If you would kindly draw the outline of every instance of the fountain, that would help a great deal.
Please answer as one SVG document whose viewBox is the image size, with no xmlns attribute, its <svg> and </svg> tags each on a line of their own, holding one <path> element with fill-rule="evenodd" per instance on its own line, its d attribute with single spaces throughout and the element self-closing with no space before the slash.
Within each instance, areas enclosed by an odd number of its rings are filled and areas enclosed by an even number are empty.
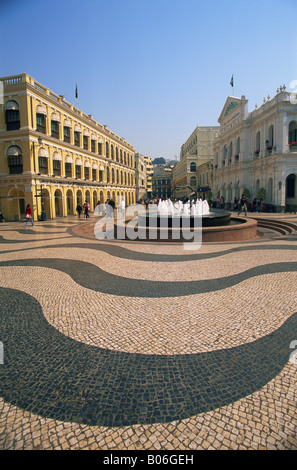
<svg viewBox="0 0 297 470">
<path fill-rule="evenodd" d="M 174 203 L 169 199 L 165 201 L 160 201 L 158 205 L 149 203 L 147 211 L 144 206 L 139 204 L 129 206 L 124 214 L 117 209 L 113 218 L 104 217 L 98 220 L 94 228 L 94 234 L 97 239 L 109 238 L 114 239 L 134 241 L 138 240 L 143 241 L 180 242 L 191 242 L 193 246 L 197 246 L 203 242 L 228 242 L 250 240 L 257 237 L 257 220 L 244 217 L 231 217 L 230 213 L 222 209 L 211 210 L 206 200 L 197 199 L 183 203 L 179 201 Z"/>
<path fill-rule="evenodd" d="M 230 213 L 221 209 L 210 209 L 207 201 L 199 199 L 186 202 L 179 201 L 173 202 L 169 199 L 160 201 L 158 205 L 150 204 L 147 211 L 138 213 L 137 221 L 138 227 L 142 232 L 146 234 L 145 240 L 174 241 L 178 239 L 183 242 L 189 240 L 183 236 L 183 227 L 186 226 L 193 232 L 202 229 L 202 242 L 209 242 L 248 240 L 257 237 L 257 221 L 244 218 L 232 218 Z M 150 237 L 152 229 L 155 235 Z M 125 223 L 130 221 L 126 219 Z"/>
<path fill-rule="evenodd" d="M 194 227 L 195 223 L 195 218 L 200 217 L 202 221 L 202 227 L 228 225 L 230 222 L 231 214 L 221 209 L 210 211 L 208 201 L 200 199 L 189 201 L 184 203 L 180 200 L 174 203 L 169 199 L 160 201 L 157 207 L 154 205 L 149 207 L 149 211 L 145 214 L 138 214 L 138 222 L 139 226 L 151 226 L 156 223 L 158 228 L 159 227 L 168 223 L 168 227 L 182 226 L 182 221 L 186 219 L 190 226 L 190 227 Z"/>
</svg>

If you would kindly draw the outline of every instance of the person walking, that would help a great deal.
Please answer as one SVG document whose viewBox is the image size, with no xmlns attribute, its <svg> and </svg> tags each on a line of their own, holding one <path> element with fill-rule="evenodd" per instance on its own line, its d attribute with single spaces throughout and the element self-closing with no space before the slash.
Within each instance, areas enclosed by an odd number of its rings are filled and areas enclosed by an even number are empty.
<svg viewBox="0 0 297 470">
<path fill-rule="evenodd" d="M 30 204 L 27 204 L 26 209 L 26 219 L 25 228 L 27 228 L 29 220 L 30 222 L 31 220 L 32 227 L 34 226 L 33 219 L 33 215 L 32 210 Z"/>
<path fill-rule="evenodd" d="M 262 199 L 260 199 L 259 201 L 258 199 L 257 208 L 257 212 L 260 213 L 262 212 Z"/>
<path fill-rule="evenodd" d="M 86 200 L 83 206 L 84 210 L 85 218 L 88 218 L 89 216 L 90 205 L 89 204 Z"/>
<path fill-rule="evenodd" d="M 80 203 L 78 203 L 76 209 L 76 210 L 78 214 L 78 218 L 80 218 L 80 215 L 82 211 L 82 207 Z"/>
<path fill-rule="evenodd" d="M 244 211 L 245 212 L 245 216 L 247 216 L 247 201 L 244 195 L 242 195 L 240 202 L 240 209 L 238 213 L 239 216 L 240 214 L 240 213 Z"/>
</svg>

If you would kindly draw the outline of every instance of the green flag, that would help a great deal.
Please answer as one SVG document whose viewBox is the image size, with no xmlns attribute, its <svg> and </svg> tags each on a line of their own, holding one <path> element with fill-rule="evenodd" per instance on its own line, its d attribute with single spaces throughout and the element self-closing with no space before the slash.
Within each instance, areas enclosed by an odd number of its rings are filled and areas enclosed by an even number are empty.
<svg viewBox="0 0 297 470">
<path fill-rule="evenodd" d="M 233 85 L 233 75 L 232 75 L 230 83 L 230 84 L 233 88 L 234 83 Z"/>
<path fill-rule="evenodd" d="M 77 85 L 76 83 L 75 94 L 75 98 L 78 99 L 78 90 Z"/>
</svg>

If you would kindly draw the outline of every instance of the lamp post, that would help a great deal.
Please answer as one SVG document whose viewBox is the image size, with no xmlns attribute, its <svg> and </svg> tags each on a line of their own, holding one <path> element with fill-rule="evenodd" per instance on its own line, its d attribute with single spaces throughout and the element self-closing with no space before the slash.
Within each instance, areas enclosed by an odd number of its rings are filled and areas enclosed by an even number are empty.
<svg viewBox="0 0 297 470">
<path fill-rule="evenodd" d="M 44 208 L 43 199 L 42 188 L 40 185 L 40 189 L 36 189 L 36 193 L 35 198 L 41 198 L 41 213 L 39 221 L 40 220 L 45 220 L 44 213 Z M 35 161 L 35 156 L 36 158 L 35 151 L 35 146 L 33 141 L 34 157 L 34 170 L 36 174 Z M 38 141 L 39 147 L 42 143 L 42 138 L 40 135 L 38 138 Z M 36 199 L 37 209 L 37 219 L 38 217 L 38 204 Z"/>
</svg>

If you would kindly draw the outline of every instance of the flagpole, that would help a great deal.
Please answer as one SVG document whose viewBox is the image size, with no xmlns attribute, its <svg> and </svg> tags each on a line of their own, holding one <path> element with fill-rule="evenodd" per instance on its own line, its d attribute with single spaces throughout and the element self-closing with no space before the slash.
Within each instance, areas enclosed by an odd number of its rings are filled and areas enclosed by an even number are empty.
<svg viewBox="0 0 297 470">
<path fill-rule="evenodd" d="M 78 95 L 77 82 L 76 85 L 75 91 L 76 103 L 76 109 L 78 106 Z"/>
</svg>

